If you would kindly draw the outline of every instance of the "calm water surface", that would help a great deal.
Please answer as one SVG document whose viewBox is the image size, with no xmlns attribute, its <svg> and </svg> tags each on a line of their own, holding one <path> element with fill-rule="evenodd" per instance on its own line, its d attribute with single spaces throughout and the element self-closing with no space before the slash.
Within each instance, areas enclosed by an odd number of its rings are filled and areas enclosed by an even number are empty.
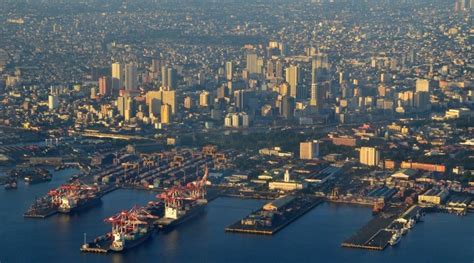
<svg viewBox="0 0 474 263">
<path fill-rule="evenodd" d="M 112 262 L 116 263 L 127 262 L 385 262 L 474 262 L 474 214 L 463 217 L 446 214 L 430 214 L 425 217 L 425 222 L 417 224 L 401 241 L 396 247 L 390 247 L 383 251 L 371 251 L 340 248 L 340 243 L 372 218 L 370 208 L 342 205 L 323 204 L 317 207 L 272 237 L 225 233 L 224 228 L 263 204 L 263 201 L 220 198 L 211 202 L 203 213 L 194 219 L 167 233 L 158 233 L 148 242 L 124 254 L 82 254 L 79 250 L 86 232 L 89 240 L 109 230 L 111 226 L 104 223 L 103 219 L 113 214 L 136 204 L 142 205 L 153 199 L 155 194 L 141 191 L 119 190 L 105 196 L 101 205 L 74 216 L 61 215 L 51 217 L 45 220 L 37 219 L 24 219 L 22 215 L 37 196 L 44 195 L 48 190 L 61 184 L 77 170 L 65 170 L 55 174 L 53 181 L 48 183 L 28 186 L 21 185 L 17 191 L 6 191 L 0 188 L 0 262 Z"/>
</svg>

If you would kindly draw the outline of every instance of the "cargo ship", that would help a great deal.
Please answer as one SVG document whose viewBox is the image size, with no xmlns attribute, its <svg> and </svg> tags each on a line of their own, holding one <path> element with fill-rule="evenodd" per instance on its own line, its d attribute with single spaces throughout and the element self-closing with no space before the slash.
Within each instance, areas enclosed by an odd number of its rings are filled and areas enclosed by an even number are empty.
<svg viewBox="0 0 474 263">
<path fill-rule="evenodd" d="M 101 200 L 100 196 L 98 196 L 94 194 L 90 194 L 86 195 L 82 195 L 77 197 L 63 197 L 61 203 L 58 208 L 58 212 L 63 213 L 72 213 L 77 212 L 81 210 L 98 204 Z"/>
<path fill-rule="evenodd" d="M 112 224 L 112 231 L 100 236 L 89 243 L 84 243 L 81 248 L 81 252 L 102 253 L 106 253 L 110 251 L 115 252 L 121 252 L 137 246 L 144 242 L 151 237 L 155 229 L 154 222 L 159 218 L 158 214 L 162 214 L 162 205 L 151 201 L 147 206 L 139 208 L 135 207 L 128 211 L 123 211 L 105 220 L 106 223 Z"/>
<path fill-rule="evenodd" d="M 110 246 L 110 250 L 116 252 L 120 252 L 134 247 L 146 241 L 152 234 L 155 228 L 153 224 L 153 220 L 156 216 L 151 215 L 143 208 L 133 208 L 129 211 L 124 211 L 108 219 L 108 222 L 112 224 L 112 230 L 111 235 L 112 242 Z"/>
<path fill-rule="evenodd" d="M 208 174 L 208 170 L 206 166 L 204 177 L 201 180 L 195 181 L 188 184 L 184 187 L 178 185 L 165 192 L 158 196 L 158 198 L 163 199 L 165 204 L 165 210 L 164 217 L 157 222 L 161 229 L 167 229 L 176 226 L 197 215 L 203 210 L 207 204 L 205 184 L 206 185 Z"/>
<path fill-rule="evenodd" d="M 50 191 L 49 194 L 53 203 L 57 206 L 58 212 L 63 213 L 73 213 L 100 203 L 101 199 L 101 194 L 98 188 L 94 186 L 90 186 L 83 184 L 79 182 L 74 182 L 76 183 L 61 186 L 57 189 Z"/>
</svg>

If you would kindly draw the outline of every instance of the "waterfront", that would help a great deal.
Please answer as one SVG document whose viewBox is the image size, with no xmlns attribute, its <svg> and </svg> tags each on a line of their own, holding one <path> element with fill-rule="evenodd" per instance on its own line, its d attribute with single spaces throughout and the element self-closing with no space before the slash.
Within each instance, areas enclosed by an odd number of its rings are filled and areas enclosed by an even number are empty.
<svg viewBox="0 0 474 263">
<path fill-rule="evenodd" d="M 273 236 L 265 236 L 225 233 L 224 228 L 262 205 L 265 201 L 257 200 L 245 200 L 230 198 L 218 198 L 210 203 L 203 214 L 174 230 L 167 233 L 158 233 L 148 242 L 127 253 L 102 255 L 80 253 L 79 248 L 83 241 L 83 233 L 86 232 L 89 240 L 109 230 L 110 226 L 104 223 L 103 219 L 123 209 L 127 209 L 136 204 L 143 204 L 154 199 L 154 194 L 144 191 L 118 190 L 105 196 L 101 205 L 75 216 L 59 215 L 44 220 L 38 219 L 25 219 L 21 216 L 36 196 L 40 196 L 66 180 L 67 176 L 76 172 L 75 170 L 67 170 L 56 172 L 52 182 L 28 186 L 21 184 L 17 191 L 6 191 L 0 188 L 0 202 L 2 223 L 0 227 L 0 262 L 62 262 L 66 260 L 70 262 L 186 262 L 314 262 L 320 259 L 331 259 L 332 262 L 471 262 L 474 258 L 474 227 L 472 214 L 462 217 L 446 214 L 428 214 L 425 218 L 425 222 L 417 224 L 402 240 L 396 247 L 390 247 L 383 251 L 372 251 L 342 248 L 339 244 L 372 218 L 370 208 L 345 205 L 323 204 L 317 207 Z"/>
</svg>

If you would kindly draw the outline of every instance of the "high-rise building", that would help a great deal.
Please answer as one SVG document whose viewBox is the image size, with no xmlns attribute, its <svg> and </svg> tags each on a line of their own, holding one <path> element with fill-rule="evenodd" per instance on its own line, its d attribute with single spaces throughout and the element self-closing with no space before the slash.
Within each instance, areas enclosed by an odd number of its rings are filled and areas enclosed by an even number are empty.
<svg viewBox="0 0 474 263">
<path fill-rule="evenodd" d="M 295 103 L 296 105 L 295 100 L 293 97 L 286 95 L 282 97 L 281 102 L 280 111 L 280 115 L 287 119 L 290 119 L 294 117 Z"/>
<path fill-rule="evenodd" d="M 161 123 L 163 124 L 167 124 L 171 123 L 171 106 L 168 104 L 165 104 L 161 105 Z"/>
<path fill-rule="evenodd" d="M 233 65 L 232 61 L 227 61 L 225 66 L 225 70 L 226 78 L 228 81 L 232 81 L 233 77 Z"/>
<path fill-rule="evenodd" d="M 154 116 L 155 117 L 159 115 L 161 111 L 161 106 L 165 104 L 169 105 L 171 109 L 171 113 L 173 116 L 176 112 L 177 103 L 176 96 L 176 92 L 174 91 L 161 90 L 159 91 L 150 91 L 146 93 L 146 103 L 149 109 L 150 114 Z"/>
<path fill-rule="evenodd" d="M 430 92 L 429 80 L 425 79 L 417 79 L 416 82 L 416 92 Z"/>
<path fill-rule="evenodd" d="M 285 77 L 286 75 L 286 81 L 290 86 L 290 96 L 294 98 L 298 98 L 302 96 L 302 94 L 298 94 L 298 92 L 302 88 L 298 87 L 301 85 L 301 73 L 299 67 L 296 65 L 291 65 L 290 67 L 286 68 Z"/>
<path fill-rule="evenodd" d="M 317 83 L 318 72 L 316 71 L 320 70 L 325 71 L 323 70 L 328 71 L 330 67 L 328 58 L 327 54 L 322 53 L 318 53 L 312 57 L 312 83 Z"/>
<path fill-rule="evenodd" d="M 59 106 L 59 99 L 58 95 L 49 95 L 48 98 L 48 106 L 49 110 L 53 110 L 58 108 Z"/>
<path fill-rule="evenodd" d="M 312 76 L 311 83 L 311 92 L 310 105 L 316 107 L 321 110 L 324 104 L 324 87 L 323 83 L 329 80 L 327 76 L 328 74 L 329 68 L 328 55 L 320 53 L 312 56 L 312 68 L 311 72 Z"/>
<path fill-rule="evenodd" d="M 121 116 L 124 117 L 125 121 L 129 121 L 135 114 L 135 102 L 132 97 L 126 96 L 119 96 L 117 99 L 117 108 Z"/>
<path fill-rule="evenodd" d="M 126 91 L 136 91 L 138 88 L 138 84 L 137 67 L 135 63 L 131 62 L 131 63 L 126 64 L 125 69 L 125 81 L 124 86 Z"/>
<path fill-rule="evenodd" d="M 177 108 L 176 91 L 172 90 L 166 90 L 162 91 L 162 104 L 166 104 L 170 105 L 171 109 L 171 112 L 173 115 L 176 114 Z"/>
<path fill-rule="evenodd" d="M 159 75 L 161 69 L 160 62 L 158 59 L 152 59 L 152 63 L 150 69 L 150 70 L 152 74 L 152 78 L 157 79 Z"/>
<path fill-rule="evenodd" d="M 98 83 L 99 81 L 99 92 L 100 96 L 106 96 L 111 94 L 111 78 L 106 76 L 102 76 L 101 78 L 100 76 Z"/>
<path fill-rule="evenodd" d="M 300 159 L 305 160 L 311 160 L 317 158 L 319 155 L 319 141 L 315 140 L 311 141 L 305 142 L 301 142 L 300 145 Z"/>
<path fill-rule="evenodd" d="M 282 96 L 289 95 L 290 93 L 290 87 L 288 83 L 286 82 L 282 82 L 284 83 L 280 84 L 279 89 L 279 94 Z"/>
<path fill-rule="evenodd" d="M 273 79 L 275 76 L 275 71 L 274 64 L 272 60 L 268 60 L 266 70 L 266 75 L 268 79 Z"/>
<path fill-rule="evenodd" d="M 122 86 L 123 78 L 123 68 L 121 64 L 117 62 L 116 62 L 112 64 L 112 89 L 114 93 L 123 88 Z"/>
<path fill-rule="evenodd" d="M 146 104 L 148 107 L 149 113 L 151 117 L 155 117 L 159 116 L 161 110 L 162 100 L 162 91 L 150 91 L 146 93 Z"/>
<path fill-rule="evenodd" d="M 193 106 L 193 102 L 191 97 L 189 96 L 188 96 L 184 98 L 184 108 L 188 109 L 188 110 L 192 108 Z"/>
<path fill-rule="evenodd" d="M 256 53 L 250 52 L 251 53 L 247 53 L 246 64 L 246 69 L 248 70 L 249 74 L 260 74 L 261 72 L 261 68 L 259 68 L 259 59 Z"/>
<path fill-rule="evenodd" d="M 95 87 L 93 87 L 89 90 L 91 91 L 90 95 L 90 99 L 94 100 L 97 99 L 97 88 Z"/>
<path fill-rule="evenodd" d="M 275 77 L 278 79 L 283 79 L 283 65 L 281 61 L 279 60 L 278 59 L 275 63 Z"/>
<path fill-rule="evenodd" d="M 208 91 L 204 91 L 200 94 L 199 101 L 199 106 L 202 107 L 209 107 L 210 105 L 210 93 Z"/>
<path fill-rule="evenodd" d="M 161 68 L 161 79 L 162 85 L 161 85 L 163 88 L 168 87 L 168 67 L 165 65 L 164 64 Z"/>
<path fill-rule="evenodd" d="M 167 85 L 167 90 L 176 90 L 177 86 L 177 73 L 176 69 L 172 68 L 168 68 L 167 71 L 167 81 L 168 87 Z"/>
<path fill-rule="evenodd" d="M 380 152 L 374 147 L 361 147 L 360 152 L 360 163 L 369 166 L 377 166 L 380 160 Z"/>
<path fill-rule="evenodd" d="M 430 95 L 428 92 L 422 91 L 416 91 L 414 95 L 414 107 L 419 111 L 425 111 L 430 109 Z"/>
</svg>

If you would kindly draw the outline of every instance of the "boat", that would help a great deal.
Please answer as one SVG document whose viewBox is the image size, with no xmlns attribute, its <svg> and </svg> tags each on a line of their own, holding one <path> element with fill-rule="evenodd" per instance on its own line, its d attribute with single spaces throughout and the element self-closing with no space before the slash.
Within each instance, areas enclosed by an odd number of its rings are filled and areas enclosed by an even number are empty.
<svg viewBox="0 0 474 263">
<path fill-rule="evenodd" d="M 99 196 L 95 195 L 82 195 L 84 196 L 72 197 L 67 197 L 67 196 L 62 198 L 61 203 L 58 208 L 58 212 L 63 213 L 72 213 L 77 212 L 81 210 L 95 205 L 99 203 L 100 203 L 101 199 Z"/>
<path fill-rule="evenodd" d="M 162 226 L 163 229 L 167 229 L 178 226 L 180 224 L 200 214 L 204 209 L 208 202 L 204 200 L 198 200 L 200 201 L 195 201 L 189 204 L 190 205 L 185 205 L 181 208 L 165 207 L 165 214 L 163 219 L 168 222 Z"/>
<path fill-rule="evenodd" d="M 14 179 L 10 180 L 4 185 L 4 187 L 6 190 L 10 190 L 17 189 L 18 185 L 17 186 L 17 181 Z"/>
<path fill-rule="evenodd" d="M 411 229 L 413 228 L 415 224 L 415 220 L 413 219 L 409 219 L 405 226 L 406 228 Z"/>
<path fill-rule="evenodd" d="M 102 194 L 97 187 L 93 186 L 89 186 L 80 182 L 74 182 L 76 183 L 62 185 L 58 188 L 54 189 L 49 192 L 49 196 L 51 197 L 52 203 L 56 205 L 59 213 L 72 213 L 89 207 L 98 204 L 101 200 Z"/>
<path fill-rule="evenodd" d="M 390 240 L 389 239 L 389 244 L 392 246 L 394 246 L 398 244 L 401 239 L 401 235 L 397 230 L 392 236 Z"/>
<path fill-rule="evenodd" d="M 150 216 L 146 210 L 142 208 L 133 208 L 129 211 L 124 211 L 108 219 L 107 222 L 112 224 L 112 230 L 111 234 L 112 242 L 109 248 L 111 251 L 118 252 L 133 248 L 146 241 L 152 234 L 155 228 L 152 222 L 155 218 L 154 216 Z"/>
<path fill-rule="evenodd" d="M 202 179 L 188 184 L 184 187 L 178 185 L 161 194 L 158 198 L 163 199 L 165 204 L 165 210 L 164 217 L 157 223 L 164 229 L 176 226 L 197 215 L 202 211 L 203 211 L 208 202 L 206 198 L 206 190 L 205 186 L 208 176 L 208 170 L 206 166 L 204 175 Z"/>
<path fill-rule="evenodd" d="M 112 243 L 109 249 L 115 252 L 120 252 L 134 247 L 139 245 L 144 242 L 150 237 L 153 232 L 153 228 L 148 225 L 140 225 L 135 227 L 132 231 L 123 233 L 117 231 L 112 233 L 113 237 Z"/>
</svg>

